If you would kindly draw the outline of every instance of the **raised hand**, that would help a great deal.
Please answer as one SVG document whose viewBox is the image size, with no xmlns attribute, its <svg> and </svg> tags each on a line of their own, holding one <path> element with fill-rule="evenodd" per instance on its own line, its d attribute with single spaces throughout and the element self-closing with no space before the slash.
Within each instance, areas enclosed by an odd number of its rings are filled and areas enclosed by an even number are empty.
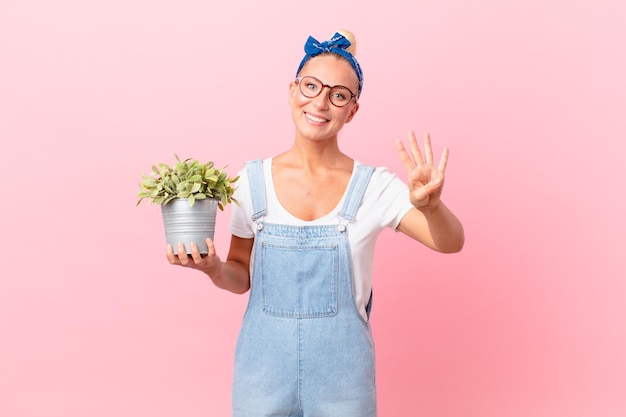
<svg viewBox="0 0 626 417">
<path fill-rule="evenodd" d="M 434 207 L 439 203 L 445 177 L 445 170 L 449 153 L 448 149 L 444 148 L 441 158 L 436 168 L 433 163 L 433 153 L 429 133 L 424 133 L 424 155 L 422 154 L 413 131 L 409 131 L 408 138 L 411 155 L 406 150 L 401 140 L 396 140 L 396 149 L 402 162 L 407 170 L 408 176 L 408 183 L 410 194 L 410 201 L 418 209 L 429 207 Z"/>
</svg>

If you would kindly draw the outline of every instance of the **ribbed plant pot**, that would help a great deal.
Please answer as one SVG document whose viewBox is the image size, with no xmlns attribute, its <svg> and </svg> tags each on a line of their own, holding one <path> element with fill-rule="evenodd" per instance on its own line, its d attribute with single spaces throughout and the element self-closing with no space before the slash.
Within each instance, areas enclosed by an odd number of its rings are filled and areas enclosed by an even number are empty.
<svg viewBox="0 0 626 417">
<path fill-rule="evenodd" d="M 187 254 L 191 254 L 191 242 L 195 242 L 201 254 L 205 255 L 209 252 L 206 243 L 206 238 L 214 238 L 216 215 L 218 207 L 218 200 L 214 199 L 196 200 L 192 207 L 186 198 L 177 198 L 169 202 L 161 207 L 162 214 L 165 233 L 167 243 L 172 245 L 176 255 L 179 241 L 184 243 Z"/>
</svg>

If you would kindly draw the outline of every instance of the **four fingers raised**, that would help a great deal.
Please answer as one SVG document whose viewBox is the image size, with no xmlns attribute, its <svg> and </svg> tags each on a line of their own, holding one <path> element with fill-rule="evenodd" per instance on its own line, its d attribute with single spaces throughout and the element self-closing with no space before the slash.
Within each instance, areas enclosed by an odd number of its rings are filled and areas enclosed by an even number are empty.
<svg viewBox="0 0 626 417">
<path fill-rule="evenodd" d="M 401 140 L 396 140 L 395 145 L 399 156 L 403 164 L 408 171 L 413 170 L 416 166 L 427 165 L 433 165 L 434 163 L 432 146 L 429 133 L 424 133 L 424 152 L 423 154 L 417 142 L 417 139 L 413 130 L 408 132 L 409 145 L 412 155 L 409 154 Z M 438 171 L 445 172 L 449 154 L 448 148 L 444 148 L 441 158 L 437 167 Z"/>
</svg>

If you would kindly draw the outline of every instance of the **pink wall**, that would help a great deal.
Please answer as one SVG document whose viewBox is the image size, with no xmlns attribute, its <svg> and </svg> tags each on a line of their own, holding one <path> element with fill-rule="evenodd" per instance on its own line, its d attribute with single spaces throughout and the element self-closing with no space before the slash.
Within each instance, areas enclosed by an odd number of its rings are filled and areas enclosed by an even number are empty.
<svg viewBox="0 0 626 417">
<path fill-rule="evenodd" d="M 0 0 L 0 144 L 2 186 L 0 309 L 0 417 L 115 417 L 228 416 L 232 354 L 246 298 L 219 291 L 204 276 L 167 265 L 159 208 L 149 205 L 135 206 L 139 177 L 156 161 L 170 162 L 174 153 L 214 160 L 237 171 L 247 159 L 275 154 L 289 146 L 293 135 L 287 100 L 287 84 L 294 75 L 307 35 L 324 39 L 341 26 L 356 32 L 366 80 L 359 113 L 341 137 L 343 148 L 360 161 L 388 166 L 404 176 L 392 142 L 412 129 L 431 132 L 438 154 L 444 145 L 452 149 L 444 198 L 464 222 L 468 241 L 458 255 L 437 255 L 391 232 L 382 235 L 376 260 L 374 330 L 377 342 L 380 416 L 479 417 L 619 417 L 626 415 L 626 268 L 623 254 L 626 115 L 625 2 L 605 0 L 581 2 L 542 0 L 507 2 L 492 0 L 410 1 L 226 2 L 143 0 L 74 1 Z M 222 256 L 227 253 L 229 210 L 220 217 L 216 239 Z M 260 96 L 247 91 L 261 80 L 267 90 Z"/>
</svg>

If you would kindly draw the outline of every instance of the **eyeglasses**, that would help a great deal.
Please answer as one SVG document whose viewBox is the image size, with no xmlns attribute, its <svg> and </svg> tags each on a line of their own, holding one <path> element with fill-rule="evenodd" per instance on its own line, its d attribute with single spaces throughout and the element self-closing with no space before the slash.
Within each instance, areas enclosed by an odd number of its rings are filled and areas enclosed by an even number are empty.
<svg viewBox="0 0 626 417">
<path fill-rule="evenodd" d="M 347 87 L 339 85 L 331 86 L 323 83 L 317 78 L 311 76 L 297 77 L 296 81 L 299 85 L 300 92 L 307 98 L 314 98 L 320 95 L 324 87 L 328 88 L 329 99 L 332 104 L 337 107 L 342 107 L 347 105 L 356 95 Z"/>
</svg>

